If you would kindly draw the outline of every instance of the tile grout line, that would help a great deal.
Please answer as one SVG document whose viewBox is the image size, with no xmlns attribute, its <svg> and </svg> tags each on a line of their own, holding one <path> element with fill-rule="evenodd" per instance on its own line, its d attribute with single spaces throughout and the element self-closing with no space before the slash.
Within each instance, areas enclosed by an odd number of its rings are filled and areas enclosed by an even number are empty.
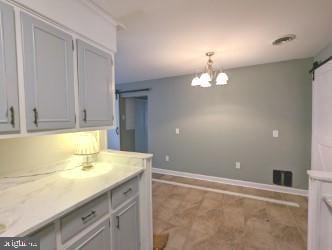
<svg viewBox="0 0 332 250">
<path fill-rule="evenodd" d="M 299 207 L 301 206 L 297 203 L 288 201 L 269 198 L 253 195 L 246 194 L 235 192 L 218 189 L 211 188 L 198 186 L 194 185 L 176 182 L 152 178 L 152 181 L 166 184 L 184 187 L 196 189 L 200 190 L 213 192 L 242 197 L 256 200 L 268 202 L 272 203 L 277 204 L 294 207 Z"/>
</svg>

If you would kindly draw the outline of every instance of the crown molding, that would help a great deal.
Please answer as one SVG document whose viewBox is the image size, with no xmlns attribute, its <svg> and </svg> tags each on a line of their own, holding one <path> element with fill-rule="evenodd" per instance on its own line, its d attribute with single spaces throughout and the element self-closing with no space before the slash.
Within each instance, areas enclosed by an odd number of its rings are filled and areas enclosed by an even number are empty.
<svg viewBox="0 0 332 250">
<path fill-rule="evenodd" d="M 112 16 L 109 12 L 106 11 L 100 6 L 91 0 L 80 0 L 84 5 L 109 22 L 116 27 L 118 31 L 121 30 L 125 30 L 126 28 L 127 27 L 123 24 L 119 22 L 114 18 Z"/>
</svg>

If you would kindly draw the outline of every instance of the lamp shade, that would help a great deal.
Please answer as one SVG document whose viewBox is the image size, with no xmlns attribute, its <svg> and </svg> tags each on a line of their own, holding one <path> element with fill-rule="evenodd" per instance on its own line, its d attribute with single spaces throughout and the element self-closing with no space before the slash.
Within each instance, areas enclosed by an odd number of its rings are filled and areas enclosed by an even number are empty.
<svg viewBox="0 0 332 250">
<path fill-rule="evenodd" d="M 216 85 L 224 85 L 228 84 L 228 81 L 229 79 L 227 74 L 223 72 L 219 73 L 216 79 Z"/>
<path fill-rule="evenodd" d="M 97 141 L 95 136 L 91 134 L 87 133 L 83 133 L 78 136 L 77 141 L 75 147 L 75 154 L 78 155 L 88 155 L 95 154 L 99 152 L 99 149 Z"/>
<path fill-rule="evenodd" d="M 192 86 L 199 86 L 200 84 L 200 78 L 196 76 L 197 77 L 193 78 L 191 85 Z"/>
<path fill-rule="evenodd" d="M 209 74 L 207 73 L 203 73 L 200 77 L 200 81 L 203 82 L 210 82 L 211 80 L 211 78 Z"/>
<path fill-rule="evenodd" d="M 200 77 L 200 86 L 203 87 L 211 87 L 211 82 L 210 84 L 211 79 L 210 75 L 207 73 L 203 73 Z"/>
</svg>

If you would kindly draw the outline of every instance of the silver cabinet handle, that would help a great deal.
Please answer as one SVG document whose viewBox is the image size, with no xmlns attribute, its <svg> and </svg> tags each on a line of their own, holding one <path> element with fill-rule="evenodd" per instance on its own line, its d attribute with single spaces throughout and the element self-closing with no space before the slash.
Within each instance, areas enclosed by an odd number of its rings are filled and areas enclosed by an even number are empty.
<svg viewBox="0 0 332 250">
<path fill-rule="evenodd" d="M 9 110 L 10 112 L 10 123 L 14 129 L 15 126 L 15 115 L 14 108 L 12 105 Z"/>
<path fill-rule="evenodd" d="M 130 188 L 122 193 L 124 194 L 125 195 L 126 195 L 132 191 L 132 188 Z"/>
<path fill-rule="evenodd" d="M 119 127 L 117 127 L 115 131 L 118 136 L 119 134 Z"/>
<path fill-rule="evenodd" d="M 85 108 L 83 111 L 83 121 L 86 122 L 87 122 L 87 112 Z"/>
<path fill-rule="evenodd" d="M 38 112 L 37 108 L 35 108 L 33 109 L 34 115 L 34 122 L 33 122 L 37 128 L 38 126 Z"/>
<path fill-rule="evenodd" d="M 96 216 L 96 211 L 92 210 L 94 211 L 91 211 L 88 215 L 81 217 L 81 219 L 84 225 L 86 223 L 91 219 Z"/>
</svg>

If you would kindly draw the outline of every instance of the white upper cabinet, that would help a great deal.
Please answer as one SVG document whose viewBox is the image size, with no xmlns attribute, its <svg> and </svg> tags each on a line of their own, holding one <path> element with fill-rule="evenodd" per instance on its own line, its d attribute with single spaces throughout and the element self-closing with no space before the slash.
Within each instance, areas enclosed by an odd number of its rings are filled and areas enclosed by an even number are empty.
<svg viewBox="0 0 332 250">
<path fill-rule="evenodd" d="M 14 11 L 12 7 L 1 2 L 0 3 L 0 133 L 13 133 L 19 131 L 19 116 L 18 93 L 18 84 L 16 52 L 16 43 L 15 28 Z"/>
<path fill-rule="evenodd" d="M 23 44 L 23 57 L 26 115 L 27 131 L 38 131 L 68 129 L 75 127 L 75 106 L 74 86 L 73 63 L 73 38 L 68 34 L 48 24 L 25 13 L 21 13 L 22 36 Z"/>
<path fill-rule="evenodd" d="M 116 50 L 116 27 L 118 23 L 104 13 L 97 11 L 94 6 L 84 1 L 50 0 L 44 0 L 28 1 L 24 0 L 6 1 L 0 0 L 0 138 L 9 138 L 32 134 L 49 134 L 70 131 L 92 130 L 114 126 L 114 67 L 113 56 Z M 77 10 L 74 14 L 72 10 Z"/>
<path fill-rule="evenodd" d="M 78 64 L 78 73 L 79 95 L 80 118 L 79 120 L 80 127 L 104 127 L 113 125 L 113 98 L 114 94 L 113 85 L 113 60 L 111 55 L 99 49 L 80 40 L 77 41 Z"/>
</svg>

